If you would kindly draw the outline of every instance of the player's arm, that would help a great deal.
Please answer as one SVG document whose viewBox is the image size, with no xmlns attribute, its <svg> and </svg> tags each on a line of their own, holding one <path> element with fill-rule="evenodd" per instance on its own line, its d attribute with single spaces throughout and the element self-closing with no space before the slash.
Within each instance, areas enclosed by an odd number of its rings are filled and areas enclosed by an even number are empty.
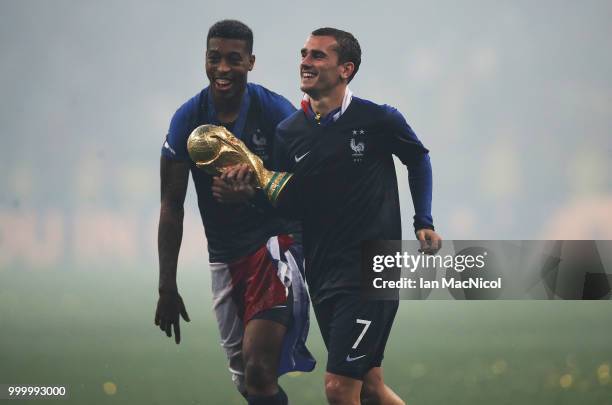
<svg viewBox="0 0 612 405">
<path fill-rule="evenodd" d="M 415 210 L 414 223 L 415 234 L 418 240 L 422 242 L 421 247 L 424 252 L 432 254 L 438 251 L 441 247 L 442 240 L 440 236 L 435 232 L 431 212 L 432 188 L 432 168 L 428 154 L 421 154 L 407 165 L 409 174 L 409 185 Z"/>
<path fill-rule="evenodd" d="M 296 166 L 292 161 L 281 135 L 282 131 L 277 128 L 272 161 L 270 165 L 270 169 L 276 171 L 294 173 L 293 177 L 285 187 L 273 208 L 265 193 L 262 189 L 253 187 L 252 179 L 256 178 L 247 165 L 237 165 L 227 168 L 221 177 L 227 182 L 236 185 L 233 187 L 242 187 L 246 186 L 250 191 L 243 190 L 242 192 L 252 206 L 262 212 L 274 210 L 274 213 L 291 220 L 301 220 L 303 217 L 303 201 L 302 196 L 298 193 L 301 187 L 299 183 L 300 179 L 300 175 L 295 173 Z"/>
<path fill-rule="evenodd" d="M 272 162 L 273 165 L 272 169 L 276 171 L 292 172 L 294 168 L 294 163 L 293 163 L 289 153 L 288 148 L 284 139 L 283 131 L 277 128 L 275 135 L 275 139 L 273 151 L 272 156 L 273 157 Z"/>
<path fill-rule="evenodd" d="M 155 317 L 155 324 L 171 338 L 173 328 L 176 344 L 180 343 L 181 338 L 179 320 L 179 313 L 185 321 L 190 321 L 182 299 L 178 292 L 176 277 L 177 273 L 177 265 L 183 230 L 184 204 L 188 183 L 190 166 L 188 161 L 175 160 L 162 156 L 160 162 L 161 198 L 161 203 L 158 234 L 159 273 L 159 297 Z"/>
<path fill-rule="evenodd" d="M 392 152 L 407 166 L 409 174 L 409 186 L 415 211 L 414 220 L 414 226 L 416 237 L 421 243 L 422 250 L 427 253 L 436 253 L 441 247 L 441 238 L 435 231 L 431 212 L 432 194 L 432 169 L 428 151 L 423 145 L 403 117 L 397 110 L 389 108 L 386 119 L 389 126 L 389 137 L 388 142 Z"/>
</svg>

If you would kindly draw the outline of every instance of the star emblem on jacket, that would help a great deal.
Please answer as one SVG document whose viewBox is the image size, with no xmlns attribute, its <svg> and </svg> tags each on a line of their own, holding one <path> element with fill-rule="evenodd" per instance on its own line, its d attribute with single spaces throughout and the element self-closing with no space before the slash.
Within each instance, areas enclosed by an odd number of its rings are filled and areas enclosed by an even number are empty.
<svg viewBox="0 0 612 405">
<path fill-rule="evenodd" d="M 365 135 L 365 131 L 362 129 L 356 129 L 352 130 L 352 136 L 350 139 L 350 147 L 352 151 L 353 162 L 361 162 L 363 158 L 365 150 L 365 142 L 357 140 L 357 136 L 361 135 L 361 136 Z"/>
</svg>

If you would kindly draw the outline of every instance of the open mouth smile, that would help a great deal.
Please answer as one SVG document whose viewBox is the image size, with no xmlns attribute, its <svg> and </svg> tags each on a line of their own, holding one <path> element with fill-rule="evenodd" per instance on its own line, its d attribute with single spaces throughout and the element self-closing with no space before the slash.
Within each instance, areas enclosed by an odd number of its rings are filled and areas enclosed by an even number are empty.
<svg viewBox="0 0 612 405">
<path fill-rule="evenodd" d="M 231 79 L 225 78 L 215 78 L 214 81 L 215 88 L 222 91 L 225 90 L 229 90 L 232 86 L 233 83 Z"/>
<path fill-rule="evenodd" d="M 304 79 L 312 79 L 316 77 L 318 75 L 314 72 L 308 71 L 302 71 L 301 74 L 301 78 Z"/>
</svg>

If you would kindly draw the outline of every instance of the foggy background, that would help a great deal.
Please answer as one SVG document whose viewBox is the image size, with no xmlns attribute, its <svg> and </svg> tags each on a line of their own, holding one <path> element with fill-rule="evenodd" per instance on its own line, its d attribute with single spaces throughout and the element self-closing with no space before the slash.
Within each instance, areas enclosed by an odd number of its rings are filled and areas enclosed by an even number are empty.
<svg viewBox="0 0 612 405">
<path fill-rule="evenodd" d="M 603 1 L 573 2 L 429 2 L 325 3 L 189 1 L 174 2 L 150 1 L 5 1 L 0 2 L 0 69 L 2 137 L 0 183 L 0 262 L 4 266 L 20 263 L 28 267 L 47 267 L 58 264 L 99 265 L 101 260 L 156 266 L 155 238 L 159 203 L 159 153 L 172 113 L 186 100 L 208 84 L 203 67 L 206 30 L 221 18 L 238 18 L 254 29 L 256 66 L 248 78 L 283 95 L 297 105 L 301 96 L 298 86 L 299 51 L 311 29 L 328 25 L 351 31 L 359 40 L 363 50 L 362 68 L 350 86 L 357 96 L 398 107 L 431 152 L 434 177 L 433 215 L 436 227 L 445 239 L 550 239 L 612 238 L 611 126 L 612 107 L 610 35 L 611 3 Z M 191 184 L 187 202 L 186 229 L 181 260 L 205 262 L 205 242 Z M 412 210 L 404 166 L 398 165 L 403 206 L 404 238 L 412 238 Z"/>
<path fill-rule="evenodd" d="M 0 384 L 69 384 L 73 404 L 243 403 L 229 379 L 211 307 L 206 243 L 191 183 L 186 202 L 185 229 L 179 263 L 179 287 L 193 322 L 182 328 L 183 342 L 178 347 L 153 326 L 158 271 L 156 245 L 159 204 L 159 156 L 171 116 L 178 107 L 208 84 L 203 67 L 206 34 L 211 24 L 223 18 L 241 19 L 254 30 L 256 65 L 249 78 L 299 103 L 298 73 L 299 51 L 310 31 L 330 25 L 353 32 L 362 45 L 363 63 L 351 87 L 356 96 L 397 106 L 431 152 L 434 178 L 433 215 L 437 230 L 446 239 L 612 239 L 612 104 L 611 1 L 481 1 L 305 2 L 0 0 L 0 120 L 2 133 L 0 187 Z M 403 301 L 386 351 L 386 380 L 409 404 L 611 404 L 610 304 L 606 302 Z M 324 347 L 313 317 L 308 345 L 320 364 L 314 372 L 280 380 L 294 404 L 323 403 Z M 398 165 L 405 239 L 412 239 L 412 209 L 405 167 Z"/>
</svg>

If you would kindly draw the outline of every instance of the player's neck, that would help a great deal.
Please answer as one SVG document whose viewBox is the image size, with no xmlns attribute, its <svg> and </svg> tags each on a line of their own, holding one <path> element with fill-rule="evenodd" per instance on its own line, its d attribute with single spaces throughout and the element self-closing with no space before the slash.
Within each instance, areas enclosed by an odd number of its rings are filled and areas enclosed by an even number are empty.
<svg viewBox="0 0 612 405">
<path fill-rule="evenodd" d="M 322 116 L 326 116 L 330 112 L 336 109 L 341 107 L 346 89 L 346 85 L 335 87 L 329 94 L 323 95 L 314 95 L 310 96 L 310 101 L 312 110 L 317 114 L 319 114 Z"/>
<path fill-rule="evenodd" d="M 235 121 L 238 117 L 244 93 L 244 89 L 234 96 L 230 98 L 220 97 L 213 91 L 213 102 L 218 120 L 221 122 L 231 122 Z"/>
</svg>

